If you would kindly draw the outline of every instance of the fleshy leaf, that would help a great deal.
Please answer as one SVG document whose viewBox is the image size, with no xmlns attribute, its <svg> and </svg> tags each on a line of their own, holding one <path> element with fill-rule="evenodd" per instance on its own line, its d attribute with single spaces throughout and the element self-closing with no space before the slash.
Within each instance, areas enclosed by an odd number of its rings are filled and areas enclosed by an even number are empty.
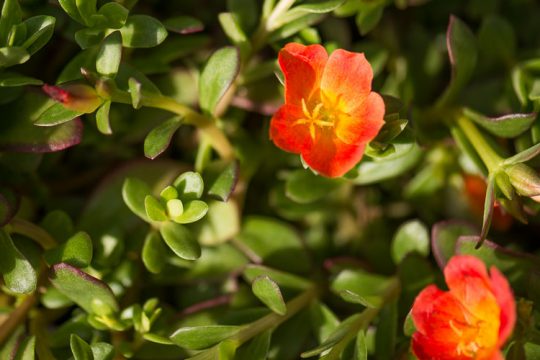
<svg viewBox="0 0 540 360">
<path fill-rule="evenodd" d="M 287 311 L 287 308 L 280 290 L 279 287 L 270 277 L 263 275 L 264 276 L 259 276 L 254 279 L 252 285 L 252 290 L 255 296 L 271 309 L 274 312 L 280 315 L 285 315 Z"/>
<path fill-rule="evenodd" d="M 118 71 L 121 59 L 122 53 L 122 37 L 119 31 L 114 31 L 105 38 L 102 42 L 97 55 L 96 65 L 96 69 L 98 73 L 107 77 L 114 77 Z"/>
<path fill-rule="evenodd" d="M 10 235 L 2 229 L 0 229 L 0 272 L 3 276 L 4 282 L 7 288 L 16 293 L 30 293 L 36 289 L 37 281 L 37 275 L 29 260 L 16 248 Z"/>
<path fill-rule="evenodd" d="M 174 134 L 179 128 L 181 125 L 181 117 L 174 117 L 167 120 L 150 131 L 145 139 L 144 144 L 144 153 L 147 158 L 154 159 L 166 150 L 169 145 Z"/>
<path fill-rule="evenodd" d="M 240 57 L 238 49 L 234 47 L 225 47 L 214 52 L 207 62 L 201 74 L 199 84 L 199 89 L 200 105 L 203 110 L 210 114 L 214 114 L 219 102 L 233 83 L 238 74 L 240 66 Z"/>
<path fill-rule="evenodd" d="M 199 258 L 201 254 L 201 248 L 191 231 L 184 226 L 173 222 L 167 222 L 160 228 L 160 232 L 165 242 L 174 253 L 180 257 L 187 260 L 195 260 Z"/>
<path fill-rule="evenodd" d="M 77 335 L 75 334 L 71 334 L 70 339 L 70 348 L 72 352 L 74 360 L 92 360 L 94 359 L 90 345 Z"/>
<path fill-rule="evenodd" d="M 150 221 L 146 213 L 145 200 L 146 196 L 150 194 L 151 190 L 149 186 L 144 182 L 136 178 L 127 178 L 124 182 L 122 189 L 122 194 L 124 201 L 131 211 L 145 221 L 149 222 Z"/>
<path fill-rule="evenodd" d="M 455 16 L 451 16 L 447 30 L 447 43 L 448 53 L 452 69 L 452 78 L 448 87 L 439 102 L 447 102 L 452 101 L 459 92 L 467 83 L 473 74 L 477 61 L 478 53 L 475 36 L 466 24 Z"/>
<path fill-rule="evenodd" d="M 167 30 L 178 33 L 183 35 L 195 33 L 199 32 L 204 30 L 204 26 L 202 22 L 195 18 L 187 16 L 178 16 L 176 17 L 167 19 L 163 23 Z"/>
<path fill-rule="evenodd" d="M 168 217 L 164 207 L 158 199 L 151 195 L 147 195 L 144 200 L 144 204 L 147 216 L 154 221 L 167 221 Z"/>
<path fill-rule="evenodd" d="M 173 221 L 179 224 L 187 224 L 195 222 L 203 218 L 207 214 L 209 207 L 204 201 L 197 200 L 193 200 L 185 203 L 181 215 L 170 217 Z"/>
<path fill-rule="evenodd" d="M 401 225 L 397 231 L 392 242 L 392 257 L 395 263 L 398 264 L 411 252 L 416 252 L 424 256 L 429 255 L 429 238 L 428 231 L 425 225 L 418 220 L 412 220 Z"/>
<path fill-rule="evenodd" d="M 38 119 L 43 118 L 43 114 L 47 112 L 48 107 L 61 104 L 56 104 L 43 94 L 35 92 L 27 92 L 18 100 L 10 104 L 3 112 L 5 121 L 0 126 L 0 150 L 23 152 L 37 152 L 35 153 L 60 151 L 77 144 L 81 141 L 83 126 L 81 121 L 77 119 L 68 123 L 57 126 L 45 127 L 38 127 L 33 124 Z M 68 116 L 70 120 L 75 118 L 78 114 L 73 113 Z"/>
<path fill-rule="evenodd" d="M 209 326 L 187 327 L 182 327 L 172 334 L 170 338 L 175 344 L 181 347 L 192 350 L 199 350 L 207 348 L 220 342 L 236 334 L 241 328 L 240 326 L 214 325 L 207 325 Z"/>
<path fill-rule="evenodd" d="M 55 264 L 64 262 L 77 267 L 85 267 L 89 266 L 91 261 L 93 252 L 92 241 L 87 233 L 81 231 L 74 235 L 65 242 L 53 249 L 47 251 L 44 256 L 48 264 Z"/>
<path fill-rule="evenodd" d="M 201 175 L 195 172 L 185 172 L 178 177 L 174 182 L 174 186 L 178 191 L 182 200 L 191 200 L 198 199 L 202 196 L 204 188 L 204 183 Z"/>
<path fill-rule="evenodd" d="M 162 260 L 167 257 L 167 251 L 160 236 L 155 232 L 150 232 L 146 237 L 141 254 L 142 260 L 146 268 L 152 273 L 160 273 L 166 263 Z"/>
<path fill-rule="evenodd" d="M 239 175 L 239 165 L 237 161 L 233 161 L 228 163 L 216 162 L 207 166 L 205 170 L 205 177 L 208 190 L 207 191 L 209 195 L 221 201 L 227 202 L 236 187 Z"/>
<path fill-rule="evenodd" d="M 156 46 L 162 43 L 168 35 L 167 31 L 161 22 L 151 16 L 143 15 L 132 15 L 134 16 L 129 16 L 124 26 L 119 30 L 122 34 L 122 39 L 124 47 L 141 48 L 147 48 Z"/>
<path fill-rule="evenodd" d="M 488 117 L 465 107 L 464 111 L 464 115 L 493 134 L 500 137 L 509 138 L 516 137 L 528 130 L 535 120 L 537 115 L 536 113 L 526 113 L 510 114 L 498 117 Z"/>
<path fill-rule="evenodd" d="M 118 304 L 111 290 L 107 284 L 100 280 L 66 263 L 61 263 L 51 266 L 49 274 L 49 279 L 53 286 L 61 293 L 77 304 L 87 312 L 91 314 L 102 315 L 106 316 L 114 312 L 118 311 Z"/>
</svg>

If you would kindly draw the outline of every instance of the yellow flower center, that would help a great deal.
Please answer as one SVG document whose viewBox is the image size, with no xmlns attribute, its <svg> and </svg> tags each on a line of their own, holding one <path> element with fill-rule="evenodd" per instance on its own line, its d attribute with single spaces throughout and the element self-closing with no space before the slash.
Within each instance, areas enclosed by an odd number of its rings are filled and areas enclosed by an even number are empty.
<svg viewBox="0 0 540 360">
<path fill-rule="evenodd" d="M 325 116 L 321 111 L 323 108 L 323 103 L 317 103 L 312 112 L 310 112 L 307 106 L 304 98 L 302 98 L 302 109 L 304 117 L 295 121 L 292 126 L 299 125 L 308 125 L 311 138 L 315 140 L 316 131 L 316 127 L 324 128 L 325 127 L 334 127 L 334 122 L 332 117 Z"/>
<path fill-rule="evenodd" d="M 458 355 L 468 357 L 472 359 L 480 358 L 483 359 L 482 355 L 480 355 L 490 351 L 495 345 L 497 340 L 498 324 L 493 322 L 483 320 L 477 317 L 472 317 L 467 324 L 465 324 L 451 320 L 449 322 L 449 326 L 459 339 L 456 350 Z M 468 315 L 472 315 L 470 312 Z"/>
<path fill-rule="evenodd" d="M 315 140 L 317 128 L 332 128 L 336 126 L 336 122 L 343 116 L 348 116 L 345 112 L 340 109 L 344 107 L 343 106 L 340 95 L 336 97 L 329 97 L 326 93 L 320 92 L 321 101 L 316 103 L 312 111 L 310 111 L 304 98 L 303 97 L 301 102 L 302 106 L 302 110 L 304 117 L 295 121 L 292 125 L 308 125 L 311 138 Z"/>
</svg>

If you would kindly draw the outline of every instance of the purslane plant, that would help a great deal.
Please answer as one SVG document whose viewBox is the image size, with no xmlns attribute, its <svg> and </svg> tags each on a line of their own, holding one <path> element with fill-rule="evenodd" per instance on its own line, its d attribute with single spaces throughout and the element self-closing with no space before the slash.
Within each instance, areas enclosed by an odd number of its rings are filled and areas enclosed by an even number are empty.
<svg viewBox="0 0 540 360">
<path fill-rule="evenodd" d="M 3 281 L 0 297 L 0 359 L 295 359 L 299 358 L 344 359 L 533 359 L 540 356 L 537 315 L 540 300 L 538 246 L 534 240 L 538 221 L 540 132 L 537 117 L 540 83 L 537 49 L 538 22 L 525 20 L 521 14 L 540 14 L 540 6 L 531 1 L 458 1 L 445 4 L 436 1 L 288 0 L 205 2 L 59 0 L 54 2 L 3 0 L 0 21 L 0 269 Z"/>
</svg>

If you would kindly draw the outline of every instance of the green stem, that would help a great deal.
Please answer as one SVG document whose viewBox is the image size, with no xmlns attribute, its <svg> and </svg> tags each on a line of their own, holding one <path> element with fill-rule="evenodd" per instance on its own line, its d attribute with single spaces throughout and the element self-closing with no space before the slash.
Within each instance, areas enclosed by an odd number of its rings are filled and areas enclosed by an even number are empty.
<svg viewBox="0 0 540 360">
<path fill-rule="evenodd" d="M 303 309 L 317 297 L 318 293 L 318 289 L 314 287 L 307 290 L 287 303 L 287 313 L 284 315 L 280 315 L 273 313 L 269 314 L 246 326 L 235 335 L 226 340 L 237 344 L 238 347 L 258 335 L 265 331 L 276 327 L 289 319 Z M 219 345 L 219 344 L 202 352 L 191 358 L 193 360 L 207 360 L 214 359 L 216 349 Z"/>
<path fill-rule="evenodd" d="M 236 334 L 231 340 L 235 340 L 241 345 L 257 335 L 267 330 L 278 326 L 286 321 L 303 309 L 316 297 L 318 293 L 317 289 L 314 287 L 307 290 L 303 293 L 287 303 L 287 311 L 285 315 L 281 315 L 274 313 L 269 314 L 254 322 Z"/>
<path fill-rule="evenodd" d="M 172 112 L 182 117 L 186 123 L 196 126 L 200 131 L 203 137 L 207 140 L 223 159 L 234 159 L 234 149 L 222 130 L 217 127 L 214 121 L 169 97 L 158 95 L 152 95 L 144 94 L 141 100 L 141 105 L 149 107 L 156 108 Z M 115 102 L 131 104 L 131 99 L 128 93 L 117 90 L 111 95 L 111 100 Z"/>
<path fill-rule="evenodd" d="M 345 337 L 339 341 L 325 357 L 326 360 L 338 359 L 351 340 L 355 338 L 360 330 L 366 329 L 379 313 L 383 306 L 396 299 L 400 292 L 400 283 L 398 279 L 394 278 L 386 290 L 383 296 L 383 304 L 376 308 L 367 308 L 362 312 L 357 320 L 353 323 L 351 325 Z"/>
<path fill-rule="evenodd" d="M 294 4 L 295 0 L 281 0 L 275 7 L 271 14 L 269 16 L 266 22 L 266 26 L 265 26 L 267 31 L 271 31 L 274 30 L 276 21 L 284 14 L 288 11 L 290 7 Z"/>
<path fill-rule="evenodd" d="M 504 159 L 498 155 L 475 125 L 465 116 L 461 115 L 457 120 L 458 124 L 488 169 L 490 173 L 496 172 Z"/>
<path fill-rule="evenodd" d="M 8 318 L 0 325 L 0 345 L 3 345 L 6 340 L 12 335 L 15 330 L 26 318 L 28 313 L 32 308 L 37 300 L 37 296 L 35 292 L 31 294 L 26 296 L 10 314 Z"/>
<path fill-rule="evenodd" d="M 9 229 L 11 232 L 23 235 L 37 242 L 43 249 L 47 250 L 52 248 L 56 246 L 57 244 L 56 240 L 46 231 L 42 228 L 32 223 L 20 218 L 13 218 L 9 224 Z"/>
</svg>

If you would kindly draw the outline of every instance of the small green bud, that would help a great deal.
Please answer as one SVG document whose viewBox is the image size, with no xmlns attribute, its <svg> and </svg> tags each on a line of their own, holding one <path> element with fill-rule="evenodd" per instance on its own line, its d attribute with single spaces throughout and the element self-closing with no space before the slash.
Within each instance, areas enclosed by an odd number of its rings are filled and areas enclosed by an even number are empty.
<svg viewBox="0 0 540 360">
<path fill-rule="evenodd" d="M 174 219 L 182 215 L 184 211 L 183 204 L 181 200 L 177 199 L 174 199 L 167 201 L 167 212 L 170 218 Z"/>
<path fill-rule="evenodd" d="M 512 165 L 505 169 L 506 173 L 509 177 L 511 184 L 520 195 L 528 197 L 534 197 L 540 195 L 540 178 L 535 170 L 528 166 L 522 163 L 517 163 L 519 164 Z"/>
<path fill-rule="evenodd" d="M 64 107 L 76 111 L 83 113 L 93 113 L 103 102 L 96 92 L 95 89 L 87 85 L 81 84 L 73 84 L 58 86 L 49 85 L 45 84 L 42 88 L 44 92 L 56 101 L 62 103 Z"/>
</svg>

